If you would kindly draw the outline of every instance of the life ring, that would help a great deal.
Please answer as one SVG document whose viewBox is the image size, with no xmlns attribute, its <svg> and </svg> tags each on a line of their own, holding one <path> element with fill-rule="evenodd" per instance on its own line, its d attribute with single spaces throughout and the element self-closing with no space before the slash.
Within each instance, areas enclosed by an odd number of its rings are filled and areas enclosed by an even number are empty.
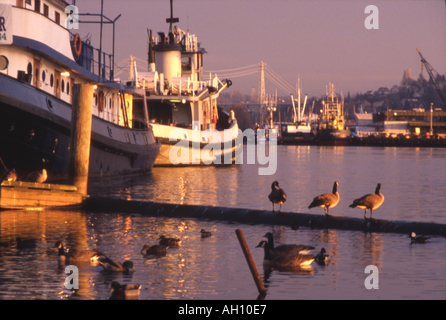
<svg viewBox="0 0 446 320">
<path fill-rule="evenodd" d="M 74 36 L 72 43 L 72 48 L 74 55 L 76 59 L 77 60 L 78 60 L 81 54 L 82 44 L 82 42 L 78 33 L 77 32 Z"/>
<path fill-rule="evenodd" d="M 99 99 L 98 103 L 99 111 L 102 112 L 104 108 L 105 99 L 104 96 L 104 92 L 102 91 L 99 92 L 98 101 Z"/>
</svg>

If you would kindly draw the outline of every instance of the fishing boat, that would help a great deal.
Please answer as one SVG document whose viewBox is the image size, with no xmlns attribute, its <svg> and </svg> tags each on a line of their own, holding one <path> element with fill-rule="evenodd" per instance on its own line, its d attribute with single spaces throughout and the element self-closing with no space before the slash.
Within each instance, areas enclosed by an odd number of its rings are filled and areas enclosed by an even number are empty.
<svg viewBox="0 0 446 320">
<path fill-rule="evenodd" d="M 145 99 L 136 98 L 139 105 L 147 105 L 148 113 L 155 137 L 162 143 L 160 152 L 155 162 L 155 166 L 192 165 L 220 165 L 235 164 L 238 152 L 242 145 L 242 136 L 233 112 L 228 113 L 217 105 L 217 99 L 220 93 L 232 85 L 231 79 L 220 79 L 215 75 L 207 81 L 203 81 L 203 57 L 206 52 L 199 44 L 196 36 L 184 31 L 174 24 L 179 22 L 179 18 L 173 18 L 173 4 L 170 0 L 171 16 L 166 20 L 169 25 L 169 33 L 159 32 L 157 37 L 152 36 L 152 31 L 148 30 L 149 38 L 148 71 L 138 72 L 136 65 L 131 70 L 130 82 L 145 91 L 146 95 Z"/>
<path fill-rule="evenodd" d="M 303 107 L 301 112 L 300 103 L 300 95 L 299 93 L 298 102 L 298 110 L 296 110 L 295 102 L 292 94 L 291 99 L 293 107 L 293 122 L 289 123 L 283 121 L 281 124 L 280 144 L 301 145 L 311 145 L 315 143 L 315 137 L 309 121 L 305 121 L 303 117 L 307 99 L 307 95 L 305 98 Z"/>
<path fill-rule="evenodd" d="M 7 167 L 15 168 L 19 177 L 31 171 L 42 169 L 42 158 L 48 174 L 48 181 L 68 178 L 70 152 L 73 88 L 74 84 L 88 84 L 93 85 L 91 141 L 89 168 L 89 177 L 118 175 L 137 174 L 150 171 L 159 152 L 160 143 L 156 141 L 152 128 L 141 105 L 133 104 L 133 97 L 138 95 L 145 96 L 143 90 L 115 81 L 114 76 L 114 46 L 111 54 L 104 52 L 101 42 L 97 48 L 93 46 L 90 39 L 81 36 L 82 17 L 90 14 L 80 14 L 77 7 L 60 0 L 25 1 L 21 0 L 0 0 L 0 156 Z M 101 25 L 106 22 L 115 24 L 116 20 L 109 19 L 102 14 L 91 14 L 91 17 L 99 17 Z"/>
<path fill-rule="evenodd" d="M 349 145 L 351 140 L 351 131 L 345 126 L 344 119 L 344 104 L 343 97 L 335 93 L 334 85 L 330 83 L 328 92 L 322 100 L 322 108 L 318 120 L 318 124 L 316 136 L 316 143 L 319 145 L 329 145 L 342 146 Z"/>
</svg>

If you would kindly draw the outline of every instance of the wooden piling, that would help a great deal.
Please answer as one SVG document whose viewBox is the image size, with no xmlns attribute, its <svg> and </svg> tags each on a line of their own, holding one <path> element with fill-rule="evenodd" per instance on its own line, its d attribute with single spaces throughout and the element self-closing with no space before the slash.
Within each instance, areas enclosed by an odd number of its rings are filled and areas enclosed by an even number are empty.
<svg viewBox="0 0 446 320">
<path fill-rule="evenodd" d="M 236 234 L 246 259 L 252 275 L 258 290 L 260 296 L 262 296 L 266 295 L 266 290 L 262 281 L 259 273 L 257 269 L 254 261 L 251 254 L 243 233 L 241 229 L 237 229 Z"/>
<path fill-rule="evenodd" d="M 71 151 L 69 165 L 69 178 L 71 183 L 76 186 L 79 192 L 85 195 L 87 194 L 87 185 L 89 165 L 91 133 L 92 115 L 93 86 L 89 84 L 74 84 L 72 92 L 73 96 L 71 134 Z"/>
</svg>

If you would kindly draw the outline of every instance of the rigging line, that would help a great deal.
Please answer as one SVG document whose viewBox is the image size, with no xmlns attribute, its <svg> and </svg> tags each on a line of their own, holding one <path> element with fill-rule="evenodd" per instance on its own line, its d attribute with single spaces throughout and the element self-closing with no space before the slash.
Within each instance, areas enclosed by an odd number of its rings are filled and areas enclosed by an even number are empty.
<svg viewBox="0 0 446 320">
<path fill-rule="evenodd" d="M 268 73 L 265 74 L 265 75 L 267 79 L 268 79 L 274 83 L 282 89 L 285 93 L 289 94 L 290 90 L 292 92 L 294 91 L 288 87 L 290 86 L 287 86 L 282 83 L 278 81 L 274 78 Z"/>
<path fill-rule="evenodd" d="M 230 72 L 218 72 L 220 73 L 213 72 L 215 73 L 211 72 L 204 71 L 205 75 L 207 72 L 207 74 L 211 73 L 221 75 L 219 76 L 223 75 L 227 76 L 236 75 L 253 74 L 258 73 L 258 71 L 256 70 L 245 70 L 247 71 Z"/>
<path fill-rule="evenodd" d="M 216 75 L 220 78 L 226 78 L 237 77 L 249 75 L 257 73 L 257 71 L 250 71 L 252 72 L 247 72 L 229 73 L 220 73 Z M 205 75 L 204 78 L 209 78 L 209 76 Z"/>
<path fill-rule="evenodd" d="M 266 75 L 267 79 L 269 79 L 271 81 L 280 89 L 285 93 L 288 94 L 289 92 L 289 90 L 281 84 L 277 82 L 276 81 L 275 79 L 271 78 L 270 77 L 267 73 Z"/>
<path fill-rule="evenodd" d="M 291 88 L 291 92 L 295 92 L 294 91 L 293 87 L 275 72 L 270 68 L 267 68 L 268 73 L 269 72 L 277 78 L 285 85 L 290 88 Z"/>
<path fill-rule="evenodd" d="M 293 87 L 289 84 L 288 83 L 288 82 L 283 79 L 279 74 L 272 69 L 273 68 L 268 67 L 267 70 L 268 71 L 275 75 L 276 77 L 281 79 L 283 82 L 288 84 L 289 85 L 291 86 L 289 87 Z"/>
<path fill-rule="evenodd" d="M 242 67 L 230 69 L 220 70 L 212 70 L 212 72 L 219 72 L 230 71 L 243 69 L 255 67 L 258 68 L 258 64 L 254 64 L 256 65 L 253 65 Z"/>
</svg>

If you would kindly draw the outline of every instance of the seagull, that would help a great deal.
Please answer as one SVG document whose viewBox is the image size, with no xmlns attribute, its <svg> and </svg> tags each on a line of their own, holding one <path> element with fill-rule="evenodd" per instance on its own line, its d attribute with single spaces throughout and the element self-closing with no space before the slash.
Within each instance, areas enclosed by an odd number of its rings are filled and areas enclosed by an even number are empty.
<svg viewBox="0 0 446 320">
<path fill-rule="evenodd" d="M 364 218 L 365 220 L 366 218 L 367 209 L 371 210 L 370 211 L 370 219 L 372 219 L 372 214 L 374 209 L 376 209 L 381 206 L 384 201 L 384 197 L 382 193 L 380 193 L 381 184 L 379 183 L 378 183 L 374 194 L 369 194 L 365 195 L 360 198 L 354 200 L 352 204 L 348 207 L 354 208 L 357 207 L 363 209 L 365 209 Z"/>
<path fill-rule="evenodd" d="M 336 206 L 338 203 L 340 199 L 339 193 L 337 190 L 337 186 L 338 188 L 339 184 L 336 180 L 333 185 L 333 188 L 332 193 L 323 194 L 314 198 L 312 202 L 308 207 L 310 209 L 314 207 L 320 207 L 324 208 L 324 211 L 325 215 L 329 215 L 329 209 Z"/>
<path fill-rule="evenodd" d="M 274 208 L 274 204 L 277 203 L 280 205 L 279 213 L 281 211 L 281 207 L 284 202 L 286 202 L 286 198 L 287 198 L 286 194 L 283 189 L 280 188 L 279 185 L 278 181 L 274 181 L 271 186 L 271 192 L 268 196 L 269 199 L 272 203 L 273 212 L 275 212 Z"/>
</svg>

